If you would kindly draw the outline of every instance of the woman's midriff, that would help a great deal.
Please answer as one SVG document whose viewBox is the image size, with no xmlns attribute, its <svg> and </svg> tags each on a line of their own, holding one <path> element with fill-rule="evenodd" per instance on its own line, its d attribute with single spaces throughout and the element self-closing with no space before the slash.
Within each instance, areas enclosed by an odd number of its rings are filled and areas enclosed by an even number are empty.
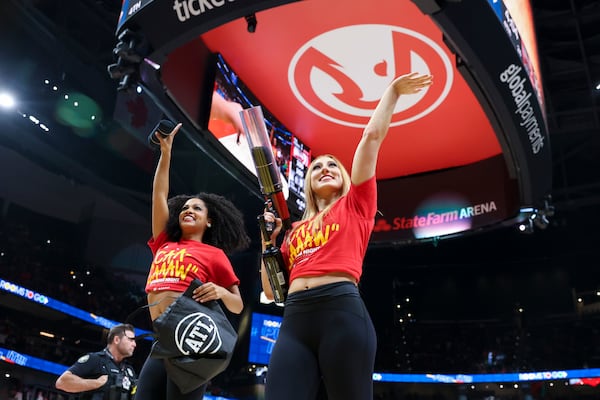
<svg viewBox="0 0 600 400">
<path fill-rule="evenodd" d="M 342 273 L 334 273 L 325 275 L 317 276 L 307 276 L 295 278 L 288 289 L 288 293 L 291 293 L 299 291 L 305 290 L 327 284 L 346 281 L 354 283 L 356 285 L 357 283 L 355 278 L 348 274 Z"/>
<path fill-rule="evenodd" d="M 182 293 L 180 292 L 168 290 L 160 291 L 152 292 L 148 293 L 147 300 L 149 305 L 150 315 L 153 321 L 161 315 Z"/>
</svg>

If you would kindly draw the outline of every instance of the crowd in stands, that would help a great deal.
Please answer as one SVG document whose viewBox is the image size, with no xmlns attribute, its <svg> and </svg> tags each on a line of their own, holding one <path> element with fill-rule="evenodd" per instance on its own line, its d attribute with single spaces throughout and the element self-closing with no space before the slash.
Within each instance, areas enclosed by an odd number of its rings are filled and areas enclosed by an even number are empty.
<svg viewBox="0 0 600 400">
<path fill-rule="evenodd" d="M 13 378 L 0 378 L 0 400 L 70 400 L 71 396 L 65 393 L 61 393 L 60 391 L 40 385 L 33 384 L 31 385 L 22 383 L 19 379 Z"/>
<path fill-rule="evenodd" d="M 587 315 L 583 316 L 572 315 L 550 321 L 532 321 L 526 326 L 519 328 L 499 321 L 437 322 L 419 323 L 418 321 L 395 327 L 382 334 L 397 339 L 393 341 L 382 341 L 378 350 L 379 365 L 382 371 L 412 373 L 447 373 L 451 374 L 500 373 L 595 368 L 600 368 L 600 316 Z"/>
<path fill-rule="evenodd" d="M 53 221 L 49 230 L 45 225 L 29 224 L 22 222 L 3 221 L 0 225 L 0 257 L 1 277 L 32 290 L 39 291 L 45 295 L 99 315 L 115 318 L 125 318 L 133 309 L 145 303 L 145 293 L 139 284 L 127 278 L 125 274 L 102 266 L 96 266 L 84 260 L 83 251 L 84 245 L 81 241 L 82 235 L 70 224 Z"/>
<path fill-rule="evenodd" d="M 93 314 L 119 322 L 123 321 L 136 309 L 145 303 L 145 295 L 140 285 L 126 278 L 125 274 L 100 266 L 91 266 L 84 261 L 79 232 L 70 224 L 52 220 L 52 224 L 38 216 L 38 224 L 27 224 L 27 219 L 17 221 L 5 220 L 0 223 L 0 279 L 13 283 Z M 9 309 L 4 312 L 13 314 L 0 319 L 0 345 L 63 364 L 71 364 L 85 351 L 96 351 L 103 346 L 101 328 L 95 333 L 83 335 L 71 326 L 27 317 L 14 312 Z M 39 335 L 39 330 L 58 329 L 57 338 L 51 339 Z M 141 328 L 149 330 L 149 321 L 143 317 L 134 322 Z M 49 326 L 39 326 L 41 322 Z"/>
</svg>

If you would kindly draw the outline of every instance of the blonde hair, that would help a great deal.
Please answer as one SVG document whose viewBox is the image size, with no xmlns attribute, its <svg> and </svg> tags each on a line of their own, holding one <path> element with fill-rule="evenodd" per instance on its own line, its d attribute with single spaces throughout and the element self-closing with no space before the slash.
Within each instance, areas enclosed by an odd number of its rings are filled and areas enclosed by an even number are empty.
<svg viewBox="0 0 600 400">
<path fill-rule="evenodd" d="M 342 187 L 341 192 L 338 198 L 344 196 L 349 192 L 351 184 L 351 179 L 350 175 L 338 158 L 330 154 L 324 154 L 313 159 L 307 170 L 304 185 L 304 191 L 306 203 L 306 207 L 301 220 L 307 220 L 313 218 L 312 231 L 314 232 L 321 227 L 324 217 L 338 200 L 331 203 L 325 208 L 319 211 L 317 207 L 317 200 L 313 191 L 310 177 L 312 173 L 316 161 L 323 158 L 329 158 L 336 162 L 341 173 L 342 181 Z"/>
</svg>

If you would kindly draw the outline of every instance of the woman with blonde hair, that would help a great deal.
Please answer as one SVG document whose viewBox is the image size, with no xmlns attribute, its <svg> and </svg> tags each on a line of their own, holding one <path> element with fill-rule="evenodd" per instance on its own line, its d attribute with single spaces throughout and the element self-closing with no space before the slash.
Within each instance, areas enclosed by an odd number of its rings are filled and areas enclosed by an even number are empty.
<svg viewBox="0 0 600 400">
<path fill-rule="evenodd" d="M 332 155 L 322 155 L 315 158 L 308 168 L 305 180 L 306 209 L 302 219 L 296 222 L 283 240 L 281 249 L 290 277 L 289 288 L 278 338 L 271 355 L 266 379 L 265 400 L 316 400 L 322 382 L 329 400 L 371 400 L 373 395 L 372 378 L 376 348 L 376 334 L 370 317 L 360 296 L 357 286 L 361 277 L 363 260 L 374 224 L 377 200 L 376 177 L 376 164 L 380 147 L 388 131 L 395 106 L 400 96 L 418 93 L 432 84 L 432 76 L 413 73 L 396 78 L 386 89 L 367 125 L 355 151 L 351 173 Z M 264 212 L 265 221 L 274 222 L 276 227 L 270 238 L 262 238 L 275 243 L 283 223 L 270 212 Z M 262 286 L 268 299 L 274 297 L 263 265 L 261 271 Z"/>
</svg>

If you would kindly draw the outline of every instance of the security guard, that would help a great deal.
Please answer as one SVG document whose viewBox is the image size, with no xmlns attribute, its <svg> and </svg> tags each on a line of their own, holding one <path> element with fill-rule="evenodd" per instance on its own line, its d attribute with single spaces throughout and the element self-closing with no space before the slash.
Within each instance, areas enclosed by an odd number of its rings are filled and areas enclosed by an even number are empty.
<svg viewBox="0 0 600 400">
<path fill-rule="evenodd" d="M 86 354 L 81 357 L 57 379 L 55 384 L 56 388 L 70 393 L 82 393 L 79 399 L 100 400 L 134 400 L 136 388 L 137 375 L 132 366 L 123 360 L 132 356 L 136 346 L 134 327 L 128 324 L 119 324 L 110 329 L 107 339 L 107 347 L 101 351 Z"/>
</svg>

